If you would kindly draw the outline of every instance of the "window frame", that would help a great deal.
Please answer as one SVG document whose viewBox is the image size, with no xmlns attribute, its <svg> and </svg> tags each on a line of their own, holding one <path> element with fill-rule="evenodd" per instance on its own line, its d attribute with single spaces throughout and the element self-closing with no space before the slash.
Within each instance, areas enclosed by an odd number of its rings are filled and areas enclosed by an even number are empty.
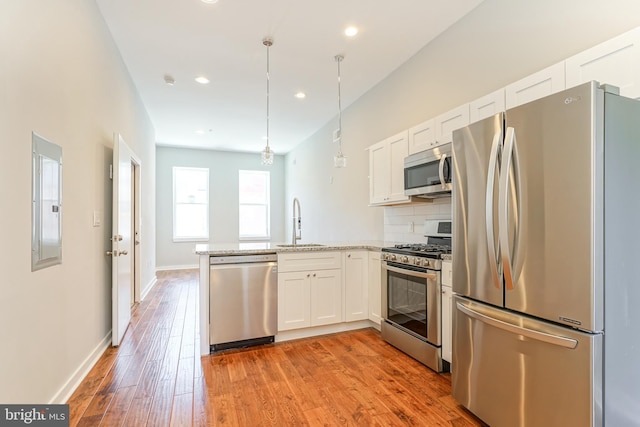
<svg viewBox="0 0 640 427">
<path fill-rule="evenodd" d="M 173 216 L 172 221 L 172 234 L 173 242 L 208 242 L 210 238 L 210 172 L 209 168 L 199 167 L 194 167 L 172 166 L 172 190 L 173 194 L 172 205 Z M 177 203 L 176 198 L 176 172 L 185 170 L 198 171 L 206 171 L 206 203 Z M 206 207 L 205 235 L 199 236 L 176 236 L 177 213 L 176 213 L 178 205 L 194 205 L 196 204 L 200 205 L 204 204 Z"/>
<path fill-rule="evenodd" d="M 238 169 L 238 239 L 241 241 L 266 241 L 271 239 L 271 181 L 270 171 L 266 170 L 258 170 Z M 242 174 L 252 174 L 266 176 L 266 203 L 241 203 L 241 194 L 240 183 Z M 266 206 L 266 235 L 247 234 L 245 235 L 242 234 L 240 218 L 241 210 L 241 206 Z"/>
</svg>

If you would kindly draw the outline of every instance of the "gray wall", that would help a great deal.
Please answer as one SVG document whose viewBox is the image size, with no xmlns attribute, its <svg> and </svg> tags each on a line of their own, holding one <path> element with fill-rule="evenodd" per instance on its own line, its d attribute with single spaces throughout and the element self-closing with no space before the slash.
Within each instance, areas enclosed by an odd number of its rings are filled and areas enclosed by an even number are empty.
<svg viewBox="0 0 640 427">
<path fill-rule="evenodd" d="M 640 2 L 636 0 L 613 0 L 605 2 L 598 0 L 547 0 L 529 1 L 486 0 L 478 7 L 424 48 L 379 84 L 343 111 L 343 150 L 349 158 L 349 166 L 342 170 L 332 168 L 332 157 L 336 150 L 331 134 L 338 121 L 334 119 L 286 156 L 287 201 L 296 196 L 301 199 L 305 221 L 305 240 L 353 240 L 384 239 L 384 207 L 368 207 L 368 158 L 367 147 L 398 132 L 507 85 L 590 47 L 640 25 Z M 343 91 L 348 92 L 349 81 L 359 78 L 349 73 L 349 51 L 341 67 Z"/>
<path fill-rule="evenodd" d="M 63 403 L 68 394 L 91 366 L 92 357 L 99 357 L 111 338 L 111 259 L 104 254 L 111 246 L 111 185 L 109 167 L 113 154 L 113 133 L 120 133 L 141 161 L 141 185 L 144 190 L 141 200 L 141 276 L 143 289 L 155 281 L 155 133 L 148 116 L 96 4 L 86 0 L 45 1 L 35 0 L 3 0 L 0 5 L 0 143 L 4 160 L 0 173 L 0 222 L 4 225 L 3 244 L 0 248 L 0 344 L 0 403 Z M 62 207 L 63 263 L 31 273 L 31 134 L 32 130 L 63 147 Z M 94 211 L 102 215 L 102 225 L 92 226 Z"/>
<path fill-rule="evenodd" d="M 156 261 L 158 269 L 197 266 L 198 258 L 193 254 L 196 242 L 173 242 L 172 233 L 173 219 L 172 196 L 172 170 L 173 166 L 190 167 L 209 167 L 210 215 L 210 241 L 201 243 L 217 244 L 238 243 L 238 170 L 269 170 L 271 178 L 270 188 L 271 194 L 271 242 L 280 242 L 284 240 L 284 222 L 285 218 L 284 205 L 284 165 L 282 156 L 277 156 L 273 165 L 268 167 L 261 165 L 259 153 L 244 153 L 178 148 L 158 146 L 156 150 L 157 220 Z"/>
</svg>

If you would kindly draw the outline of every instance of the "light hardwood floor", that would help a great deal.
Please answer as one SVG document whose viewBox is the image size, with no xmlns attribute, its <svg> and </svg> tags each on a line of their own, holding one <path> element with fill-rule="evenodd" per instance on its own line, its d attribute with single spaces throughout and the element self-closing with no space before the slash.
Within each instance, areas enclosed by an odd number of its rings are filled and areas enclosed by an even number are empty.
<svg viewBox="0 0 640 427">
<path fill-rule="evenodd" d="M 247 426 L 405 426 L 480 426 L 485 425 L 458 404 L 450 395 L 450 376 L 435 373 L 383 341 L 376 330 L 368 329 L 238 350 L 231 350 L 200 358 L 198 354 L 199 342 L 197 322 L 198 292 L 198 271 L 159 272 L 158 282 L 147 298 L 133 310 L 131 324 L 120 347 L 108 349 L 69 400 L 71 426 L 205 426 L 210 425 Z"/>
</svg>

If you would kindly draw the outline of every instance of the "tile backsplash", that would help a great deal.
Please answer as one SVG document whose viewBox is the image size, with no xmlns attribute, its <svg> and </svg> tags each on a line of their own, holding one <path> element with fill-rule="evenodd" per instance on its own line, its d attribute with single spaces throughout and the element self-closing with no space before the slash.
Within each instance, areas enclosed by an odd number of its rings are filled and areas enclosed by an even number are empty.
<svg viewBox="0 0 640 427">
<path fill-rule="evenodd" d="M 409 243 L 421 243 L 426 241 L 423 224 L 426 219 L 442 219 L 446 220 L 451 219 L 452 214 L 451 209 L 451 197 L 433 199 L 433 202 L 399 206 L 384 207 L 384 238 L 386 242 Z"/>
</svg>

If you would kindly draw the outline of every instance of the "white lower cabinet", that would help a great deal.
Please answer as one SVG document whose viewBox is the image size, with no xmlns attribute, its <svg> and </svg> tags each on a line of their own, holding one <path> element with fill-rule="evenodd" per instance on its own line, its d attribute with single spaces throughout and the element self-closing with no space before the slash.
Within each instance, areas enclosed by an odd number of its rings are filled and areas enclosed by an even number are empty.
<svg viewBox="0 0 640 427">
<path fill-rule="evenodd" d="M 442 292 L 442 358 L 452 364 L 452 317 L 453 313 L 452 309 L 452 265 L 451 261 L 443 261 L 441 274 Z"/>
<path fill-rule="evenodd" d="M 278 292 L 278 330 L 283 331 L 301 328 L 339 323 L 343 321 L 343 304 L 342 256 L 340 252 L 293 252 L 279 255 Z M 315 265 L 316 269 L 309 269 Z"/>
<path fill-rule="evenodd" d="M 310 289 L 310 307 L 311 319 L 310 326 L 317 326 L 343 322 L 342 289 L 342 270 L 334 269 L 336 270 L 322 270 L 315 272 L 311 272 Z"/>
<path fill-rule="evenodd" d="M 368 277 L 369 273 L 368 268 L 368 250 L 354 250 L 345 252 L 344 270 L 345 272 L 345 316 L 344 320 L 347 322 L 351 321 L 364 320 L 368 318 L 369 308 L 368 296 L 369 292 L 368 285 Z"/>
<path fill-rule="evenodd" d="M 369 252 L 369 262 L 368 266 L 369 272 L 369 279 L 368 283 L 369 287 L 369 309 L 368 319 L 379 325 L 381 324 L 381 315 L 382 307 L 381 303 L 382 287 L 382 277 L 380 252 Z"/>
<path fill-rule="evenodd" d="M 284 273 L 280 272 L 278 275 L 278 330 L 280 331 L 308 327 L 311 325 L 310 288 L 310 273 L 304 272 L 288 272 Z"/>
<path fill-rule="evenodd" d="M 449 286 L 442 286 L 442 358 L 451 364 L 452 361 L 452 288 Z"/>
</svg>

